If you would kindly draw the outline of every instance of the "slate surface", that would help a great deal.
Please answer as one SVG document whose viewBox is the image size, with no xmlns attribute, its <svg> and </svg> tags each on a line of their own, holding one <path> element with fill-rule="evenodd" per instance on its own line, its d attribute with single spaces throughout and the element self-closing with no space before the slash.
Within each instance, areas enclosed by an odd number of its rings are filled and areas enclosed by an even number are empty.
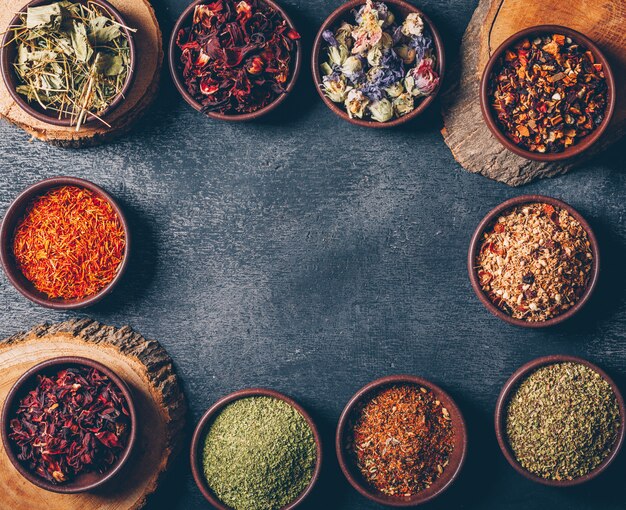
<svg viewBox="0 0 626 510">
<path fill-rule="evenodd" d="M 78 151 L 56 149 L 40 143 L 29 143 L 21 131 L 0 123 L 0 210 L 4 210 L 19 191 L 41 178 L 62 174 L 80 176 L 101 184 L 118 198 L 128 214 L 136 241 L 131 267 L 119 290 L 95 308 L 79 313 L 55 313 L 30 304 L 0 276 L 0 336 L 7 336 L 41 322 L 88 316 L 112 325 L 131 325 L 147 337 L 159 339 L 174 358 L 191 405 L 190 420 L 194 424 L 209 405 L 223 394 L 248 386 L 268 386 L 292 395 L 308 408 L 320 425 L 326 444 L 324 475 L 307 509 L 377 509 L 351 489 L 338 470 L 333 451 L 334 426 L 345 403 L 358 388 L 374 378 L 393 373 L 412 373 L 432 379 L 453 394 L 467 417 L 470 436 L 470 457 L 457 484 L 429 508 L 438 509 L 626 509 L 623 487 L 626 453 L 604 477 L 586 486 L 564 491 L 537 486 L 515 474 L 499 452 L 493 430 L 493 409 L 501 385 L 519 365 L 537 356 L 560 352 L 580 355 L 605 367 L 626 392 L 625 299 L 626 214 L 624 162 L 620 147 L 567 176 L 514 189 L 465 172 L 456 164 L 439 134 L 440 118 L 436 106 L 423 120 L 394 131 L 358 129 L 338 120 L 317 97 L 306 65 L 296 95 L 273 118 L 245 126 L 221 123 L 201 117 L 176 96 L 167 76 L 158 105 L 128 137 L 104 147 Z M 601 243 L 603 266 L 598 292 L 581 317 L 552 331 L 528 331 L 510 327 L 487 313 L 472 292 L 465 269 L 466 248 L 475 225 L 491 207 L 508 198 L 528 192 L 552 195 L 571 203 L 591 222 Z M 193 483 L 184 454 L 151 510 L 209 508 Z M 451 57 L 476 3 L 458 0 L 425 0 L 420 3 L 443 31 Z M 327 0 L 291 0 L 283 2 L 299 25 L 309 48 L 318 25 L 339 2 Z M 187 2 L 180 0 L 159 1 L 155 6 L 166 35 Z"/>
</svg>

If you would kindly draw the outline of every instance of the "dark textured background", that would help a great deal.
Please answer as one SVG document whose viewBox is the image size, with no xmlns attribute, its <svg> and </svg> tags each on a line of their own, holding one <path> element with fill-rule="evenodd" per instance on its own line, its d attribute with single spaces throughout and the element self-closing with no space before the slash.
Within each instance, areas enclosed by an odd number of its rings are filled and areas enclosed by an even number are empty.
<svg viewBox="0 0 626 510">
<path fill-rule="evenodd" d="M 569 175 L 516 190 L 465 172 L 455 162 L 441 138 L 438 104 L 422 119 L 396 131 L 355 128 L 335 117 L 317 97 L 306 64 L 295 94 L 274 117 L 252 124 L 227 124 L 202 117 L 178 98 L 167 75 L 157 104 L 131 134 L 102 148 L 69 151 L 29 142 L 24 133 L 5 123 L 0 124 L 0 210 L 4 210 L 19 191 L 41 178 L 64 174 L 87 178 L 105 187 L 123 203 L 136 239 L 130 269 L 119 289 L 100 305 L 81 313 L 57 313 L 30 304 L 0 276 L 0 335 L 5 336 L 43 322 L 85 315 L 115 326 L 129 324 L 148 337 L 158 339 L 173 357 L 190 402 L 190 424 L 194 424 L 213 401 L 232 390 L 255 385 L 271 387 L 296 397 L 316 418 L 327 444 L 323 477 L 307 509 L 375 509 L 347 485 L 338 469 L 333 452 L 334 426 L 345 403 L 358 388 L 378 376 L 405 372 L 427 377 L 451 392 L 466 415 L 470 437 L 469 459 L 457 484 L 429 508 L 446 509 L 624 509 L 625 455 L 601 478 L 584 487 L 564 491 L 537 486 L 516 474 L 500 454 L 493 430 L 493 410 L 500 387 L 517 367 L 536 356 L 561 352 L 583 356 L 603 366 L 626 391 L 625 300 L 626 267 L 625 180 L 622 146 Z M 528 331 L 510 327 L 489 314 L 472 293 L 464 262 L 472 229 L 490 208 L 510 197 L 529 192 L 551 195 L 571 203 L 588 219 L 598 235 L 603 258 L 601 280 L 596 296 L 580 317 L 551 331 Z M 423 0 L 420 4 L 441 29 L 452 58 L 476 3 L 469 0 Z M 208 508 L 192 481 L 185 451 L 152 510 Z M 284 4 L 302 31 L 305 49 L 310 46 L 318 25 L 340 3 L 336 0 L 284 0 Z M 186 0 L 159 0 L 155 7 L 166 37 Z"/>
</svg>

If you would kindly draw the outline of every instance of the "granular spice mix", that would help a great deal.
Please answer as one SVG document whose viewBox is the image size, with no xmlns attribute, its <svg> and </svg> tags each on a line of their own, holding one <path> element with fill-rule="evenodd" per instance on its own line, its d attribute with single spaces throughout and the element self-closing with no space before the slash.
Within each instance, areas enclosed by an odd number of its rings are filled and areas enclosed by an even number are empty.
<svg viewBox="0 0 626 510">
<path fill-rule="evenodd" d="M 560 315 L 578 302 L 589 284 L 593 262 L 590 240 L 586 231 L 578 221 L 565 210 L 545 203 L 531 203 L 518 206 L 500 215 L 493 225 L 483 233 L 482 240 L 476 259 L 476 270 L 482 290 L 498 308 L 514 318 L 532 322 L 541 322 Z"/>
<path fill-rule="evenodd" d="M 564 362 L 540 368 L 522 382 L 509 401 L 506 417 L 506 432 L 509 444 L 517 461 L 527 470 L 540 477 L 552 480 L 572 480 L 588 474 L 600 465 L 612 450 L 620 431 L 620 412 L 616 397 L 609 383 L 597 372 L 580 363 Z"/>
<path fill-rule="evenodd" d="M 312 429 L 302 414 L 285 401 L 272 397 L 258 396 L 237 400 L 229 404 L 220 412 L 211 425 L 206 436 L 203 453 L 203 470 L 208 485 L 217 498 L 230 508 L 237 510 L 279 510 L 296 500 L 311 482 L 317 461 L 317 448 Z"/>
<path fill-rule="evenodd" d="M 119 217 L 108 200 L 87 189 L 74 186 L 63 186 L 52 190 L 34 200 L 17 226 L 13 241 L 13 252 L 18 267 L 35 288 L 53 299 L 81 299 L 99 292 L 115 278 L 125 255 L 126 243 L 125 232 Z"/>
<path fill-rule="evenodd" d="M 293 73 L 297 48 L 295 43 L 301 37 L 287 22 L 280 13 L 261 0 L 217 0 L 211 3 L 196 5 L 191 26 L 180 30 L 177 36 L 177 46 L 181 50 L 180 63 L 185 86 L 190 95 L 201 104 L 204 112 L 215 112 L 223 114 L 240 114 L 251 113 L 267 106 L 285 92 L 287 84 Z"/>
<path fill-rule="evenodd" d="M 114 464 L 126 446 L 130 430 L 130 421 L 127 403 L 120 389 L 104 374 L 93 368 L 81 367 L 71 367 L 60 371 L 52 376 L 44 375 L 38 376 L 38 385 L 19 401 L 15 418 L 11 419 L 9 437 L 19 449 L 17 456 L 30 470 L 48 481 L 61 484 L 70 481 L 78 475 L 88 472 L 104 473 Z"/>
<path fill-rule="evenodd" d="M 495 66 L 490 79 L 489 97 L 500 128 L 506 136 L 519 146 L 532 152 L 545 153 L 558 153 L 575 144 L 596 129 L 604 121 L 608 90 L 602 63 L 597 62 L 593 53 L 566 36 L 557 34 L 548 34 L 534 39 L 523 39 L 506 50 Z"/>
<path fill-rule="evenodd" d="M 427 488 L 441 475 L 448 464 L 450 455 L 454 447 L 454 434 L 450 415 L 448 411 L 429 389 L 415 385 L 400 385 L 389 387 L 379 392 L 360 409 L 355 417 L 350 444 L 359 470 L 364 478 L 373 488 L 389 496 L 410 497 Z"/>
</svg>

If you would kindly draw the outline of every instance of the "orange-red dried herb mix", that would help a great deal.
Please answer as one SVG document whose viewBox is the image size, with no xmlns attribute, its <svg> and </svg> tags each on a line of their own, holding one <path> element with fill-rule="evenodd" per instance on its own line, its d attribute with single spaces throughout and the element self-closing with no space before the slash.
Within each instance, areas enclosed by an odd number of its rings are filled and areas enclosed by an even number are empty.
<svg viewBox="0 0 626 510">
<path fill-rule="evenodd" d="M 389 496 L 409 497 L 429 487 L 443 472 L 449 461 L 449 457 L 454 447 L 454 435 L 449 412 L 430 390 L 414 385 L 391 386 L 381 391 L 362 407 L 357 414 L 352 433 L 352 447 L 359 470 L 366 481 L 377 490 Z"/>
<path fill-rule="evenodd" d="M 558 153 L 575 144 L 595 130 L 604 121 L 607 104 L 608 88 L 602 64 L 596 61 L 594 54 L 565 35 L 553 34 L 533 39 L 523 39 L 506 50 L 495 66 L 491 78 L 489 96 L 498 124 L 505 135 L 519 146 L 532 152 L 545 153 Z"/>
<path fill-rule="evenodd" d="M 119 217 L 109 202 L 88 189 L 72 186 L 63 186 L 52 190 L 34 200 L 17 226 L 13 242 L 13 250 L 16 262 L 25 277 L 41 292 L 53 299 L 81 299 L 99 292 L 115 278 L 125 254 L 126 242 L 124 230 Z"/>
</svg>

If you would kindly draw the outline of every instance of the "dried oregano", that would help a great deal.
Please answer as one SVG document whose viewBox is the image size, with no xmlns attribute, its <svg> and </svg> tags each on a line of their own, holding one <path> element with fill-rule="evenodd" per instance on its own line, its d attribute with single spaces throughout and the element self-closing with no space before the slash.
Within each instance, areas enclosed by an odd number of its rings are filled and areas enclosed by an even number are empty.
<svg viewBox="0 0 626 510">
<path fill-rule="evenodd" d="M 317 459 L 316 446 L 312 430 L 306 420 L 295 408 L 283 401 L 269 397 L 251 397 L 235 401 L 227 406 L 217 417 L 209 429 L 205 442 L 203 460 L 204 474 L 209 486 L 219 500 L 234 510 L 278 510 L 295 500 L 310 483 Z"/>
<path fill-rule="evenodd" d="M 509 401 L 506 419 L 506 430 L 509 443 L 518 462 L 531 473 L 550 480 L 571 480 L 585 475 L 600 465 L 610 452 L 618 436 L 620 425 L 620 412 L 616 397 L 607 381 L 595 371 L 580 363 L 566 362 L 551 365 L 538 369 L 522 382 Z"/>
</svg>

